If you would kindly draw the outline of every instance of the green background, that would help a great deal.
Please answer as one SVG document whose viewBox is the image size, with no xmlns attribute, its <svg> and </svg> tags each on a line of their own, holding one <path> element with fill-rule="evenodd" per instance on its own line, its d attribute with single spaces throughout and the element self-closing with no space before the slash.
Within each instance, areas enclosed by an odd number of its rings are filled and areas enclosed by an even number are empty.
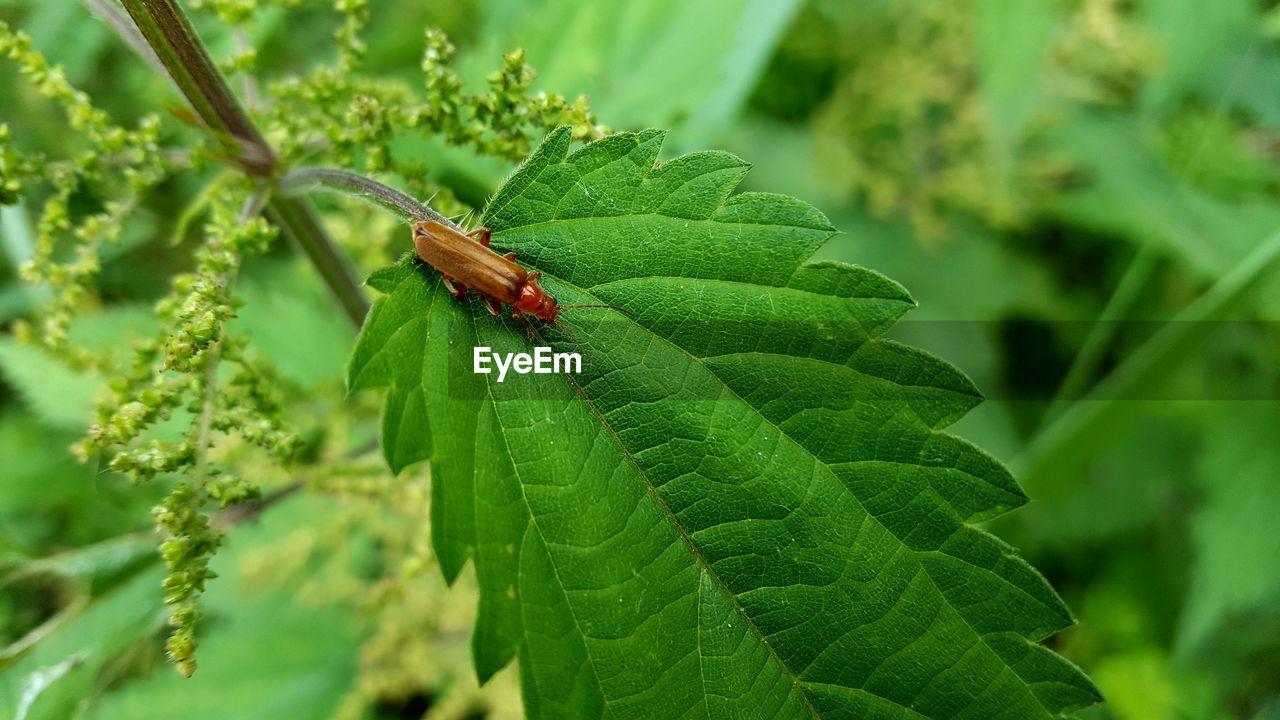
<svg viewBox="0 0 1280 720">
<path fill-rule="evenodd" d="M 1109 702 L 1083 714 L 1095 718 L 1280 718 L 1280 263 L 1273 262 L 1280 228 L 1280 12 L 1275 3 L 1240 0 L 862 0 L 641 0 L 619 3 L 372 0 L 366 72 L 418 85 L 423 27 L 442 26 L 459 47 L 459 70 L 477 87 L 502 53 L 521 46 L 540 75 L 534 88 L 588 97 L 600 121 L 613 129 L 670 128 L 667 156 L 702 148 L 728 149 L 754 164 L 743 189 L 788 193 L 817 205 L 842 232 L 820 254 L 873 268 L 904 284 L 920 304 L 891 334 L 965 370 L 990 399 L 953 429 L 1008 462 L 1033 503 L 994 524 L 1061 593 L 1080 623 L 1047 642 L 1094 677 Z M 361 531 L 382 514 L 375 499 L 358 508 L 322 495 L 284 502 L 256 524 L 237 529 L 216 562 L 196 679 L 182 682 L 162 661 L 160 603 L 146 512 L 161 493 L 76 464 L 64 450 L 84 428 L 95 380 L 71 375 L 6 335 L 0 337 L 0 567 L 28 568 L 0 587 L 0 701 L 17 705 L 35 687 L 31 717 L 322 717 L 513 716 L 520 711 L 509 676 L 476 691 L 465 649 L 471 586 L 446 592 L 434 569 L 413 581 L 411 598 L 388 613 L 372 600 L 385 544 L 420 532 L 406 518 Z M 248 264 L 237 292 L 246 303 L 237 323 L 290 382 L 324 406 L 341 405 L 343 363 L 353 335 L 298 259 L 283 249 Z M 0 0 L 0 11 L 121 124 L 160 109 L 174 94 L 80 3 Z M 76 324 L 77 341 L 104 348 L 148 323 L 146 304 L 165 290 L 165 276 L 190 265 L 192 242 L 173 242 L 173 209 L 198 193 L 200 178 L 169 182 L 137 213 L 104 262 L 102 308 Z M 289 10 L 263 2 L 249 33 L 264 83 L 332 61 L 333 13 L 322 3 Z M 0 115 L 21 148 L 58 154 L 66 129 L 55 108 L 37 99 L 8 63 L 0 63 Z M 43 294 L 16 279 L 37 203 L 0 208 L 0 323 L 31 316 Z M 459 199 L 478 206 L 511 166 L 406 140 Z M 235 41 L 210 13 L 194 14 L 216 57 L 230 54 Z M 336 236 L 355 222 L 332 203 L 324 208 Z M 28 631 L 49 628 L 32 651 L 9 657 Z M 365 408 L 350 411 L 356 433 L 373 427 Z M 416 661 L 416 673 L 384 660 L 387 654 Z"/>
</svg>

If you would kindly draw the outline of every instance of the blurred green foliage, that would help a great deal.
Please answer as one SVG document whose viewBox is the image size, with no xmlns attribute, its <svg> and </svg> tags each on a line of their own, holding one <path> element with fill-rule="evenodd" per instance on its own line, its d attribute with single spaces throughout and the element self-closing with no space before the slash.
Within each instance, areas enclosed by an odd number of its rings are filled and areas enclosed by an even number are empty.
<svg viewBox="0 0 1280 720">
<path fill-rule="evenodd" d="M 817 204 L 843 232 L 823 254 L 874 268 L 906 284 L 921 305 L 894 333 L 962 367 L 991 398 L 955 430 L 1009 461 L 1034 502 L 994 528 L 1048 575 L 1080 622 L 1052 642 L 1097 681 L 1110 702 L 1086 712 L 1089 718 L 1280 718 L 1280 271 L 1271 251 L 1280 223 L 1280 5 L 1260 0 L 744 0 L 591 2 L 498 0 L 442 3 L 369 0 L 364 73 L 421 87 L 424 29 L 449 32 L 467 91 L 482 92 L 485 73 L 517 46 L 540 72 L 531 89 L 587 96 L 600 122 L 612 128 L 671 127 L 667 153 L 721 146 L 755 163 L 751 189 L 785 192 Z M 470 586 L 446 592 L 425 546 L 422 476 L 394 485 L 357 450 L 377 427 L 372 405 L 343 399 L 340 375 L 352 334 L 304 264 L 282 246 L 243 265 L 235 293 L 244 303 L 233 323 L 275 367 L 306 433 L 351 439 L 348 448 L 313 442 L 330 460 L 302 493 L 253 518 L 221 518 L 232 530 L 209 591 L 202 672 L 185 684 L 163 664 L 163 613 L 148 514 L 167 486 L 132 487 L 120 476 L 76 463 L 65 449 L 83 430 L 98 379 L 72 373 L 9 336 L 0 337 L 0 702 L 29 718 L 226 716 L 397 717 L 519 714 L 509 676 L 477 690 L 465 656 Z M 177 215 L 217 172 L 213 168 L 171 177 L 150 193 L 103 255 L 98 304 L 76 316 L 71 344 L 107 349 L 154 330 L 148 306 L 166 291 L 168 276 L 191 269 L 195 244 Z M 21 29 L 119 124 L 130 126 L 177 96 L 81 3 L 0 0 L 0 18 Z M 340 57 L 329 37 L 341 21 L 326 3 L 258 1 L 235 32 L 209 7 L 193 15 L 216 57 L 231 60 L 254 47 L 256 76 L 233 75 L 233 85 L 256 112 L 262 85 L 304 76 Z M 421 182 L 474 207 L 513 165 L 419 137 L 389 139 L 390 152 L 421 163 Z M 0 208 L 0 323 L 32 317 L 49 291 L 19 282 L 16 269 L 35 252 L 37 194 Z M 18 149 L 60 156 L 68 129 L 57 107 L 38 98 L 10 64 L 0 62 L 0 118 Z M 359 206 L 325 200 L 325 221 L 366 269 L 400 253 L 401 231 Z M 283 471 L 229 442 L 218 454 L 270 491 L 291 481 Z M 191 139 L 191 131 L 170 120 L 160 130 L 166 145 Z M 101 209 L 88 191 L 69 198 L 73 214 Z"/>
</svg>

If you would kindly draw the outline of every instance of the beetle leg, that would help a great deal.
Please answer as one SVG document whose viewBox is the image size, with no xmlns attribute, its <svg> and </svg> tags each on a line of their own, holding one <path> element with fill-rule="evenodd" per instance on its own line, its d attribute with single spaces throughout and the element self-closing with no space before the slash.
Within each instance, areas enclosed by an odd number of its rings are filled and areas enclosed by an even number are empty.
<svg viewBox="0 0 1280 720">
<path fill-rule="evenodd" d="M 481 227 L 467 234 L 470 237 L 476 238 L 484 247 L 488 247 L 490 243 L 491 235 L 490 229 L 486 227 Z"/>
<path fill-rule="evenodd" d="M 483 303 L 492 315 L 497 316 L 501 315 L 501 304 L 492 298 L 484 298 Z"/>
<path fill-rule="evenodd" d="M 543 276 L 540 271 L 534 271 L 529 273 L 527 277 L 527 281 L 533 281 Z"/>
<path fill-rule="evenodd" d="M 460 284 L 455 285 L 448 277 L 441 277 L 446 288 L 452 295 L 456 299 L 461 299 L 465 297 L 467 292 L 467 288 Z"/>
<path fill-rule="evenodd" d="M 507 252 L 503 257 L 508 260 L 514 262 L 518 255 L 514 252 Z"/>
</svg>

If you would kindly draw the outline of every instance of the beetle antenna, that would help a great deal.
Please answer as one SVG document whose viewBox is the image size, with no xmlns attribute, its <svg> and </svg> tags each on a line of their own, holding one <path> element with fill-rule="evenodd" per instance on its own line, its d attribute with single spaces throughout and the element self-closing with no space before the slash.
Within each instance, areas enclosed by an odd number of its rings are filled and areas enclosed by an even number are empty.
<svg viewBox="0 0 1280 720">
<path fill-rule="evenodd" d="M 557 328 L 566 335 L 567 335 L 574 345 L 580 347 L 581 345 L 573 334 L 561 320 L 557 319 L 553 322 Z"/>
<path fill-rule="evenodd" d="M 558 311 L 578 309 L 585 309 L 594 308 L 618 310 L 619 309 L 611 305 L 595 304 L 591 305 L 575 305 L 559 306 Z M 577 340 L 564 322 L 557 318 L 553 321 L 555 326 L 567 335 L 574 344 L 579 346 L 581 345 Z"/>
<path fill-rule="evenodd" d="M 588 368 L 594 368 L 598 367 L 592 350 L 579 341 L 562 320 L 556 319 L 553 324 L 562 332 L 567 336 L 577 350 L 585 354 Z M 590 400 L 580 384 L 570 374 L 567 378 L 581 397 L 590 404 Z"/>
</svg>

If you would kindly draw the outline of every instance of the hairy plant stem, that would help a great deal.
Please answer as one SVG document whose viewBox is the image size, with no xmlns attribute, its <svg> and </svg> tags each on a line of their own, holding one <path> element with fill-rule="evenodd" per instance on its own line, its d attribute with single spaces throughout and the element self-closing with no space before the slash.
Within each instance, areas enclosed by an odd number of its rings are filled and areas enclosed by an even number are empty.
<svg viewBox="0 0 1280 720">
<path fill-rule="evenodd" d="M 226 145 L 236 165 L 248 175 L 269 182 L 279 170 L 274 153 L 236 98 L 175 0 L 121 0 L 130 17 L 173 81 L 209 130 Z M 359 327 L 370 307 L 352 269 L 323 228 L 310 205 L 298 198 L 274 196 L 266 204 L 266 215 L 300 246 L 350 321 Z"/>
<path fill-rule="evenodd" d="M 398 215 L 403 221 L 411 223 L 429 218 L 458 229 L 453 221 L 407 194 L 362 175 L 341 169 L 313 167 L 292 171 L 280 178 L 277 186 L 280 192 L 287 195 L 314 189 L 328 190 L 357 198 Z"/>
<path fill-rule="evenodd" d="M 305 200 L 281 196 L 274 196 L 266 208 L 266 215 L 270 221 L 279 226 L 300 246 L 354 326 L 359 327 L 370 309 L 370 303 L 364 296 L 349 264 L 335 244 L 331 241 L 312 208 Z"/>
</svg>

